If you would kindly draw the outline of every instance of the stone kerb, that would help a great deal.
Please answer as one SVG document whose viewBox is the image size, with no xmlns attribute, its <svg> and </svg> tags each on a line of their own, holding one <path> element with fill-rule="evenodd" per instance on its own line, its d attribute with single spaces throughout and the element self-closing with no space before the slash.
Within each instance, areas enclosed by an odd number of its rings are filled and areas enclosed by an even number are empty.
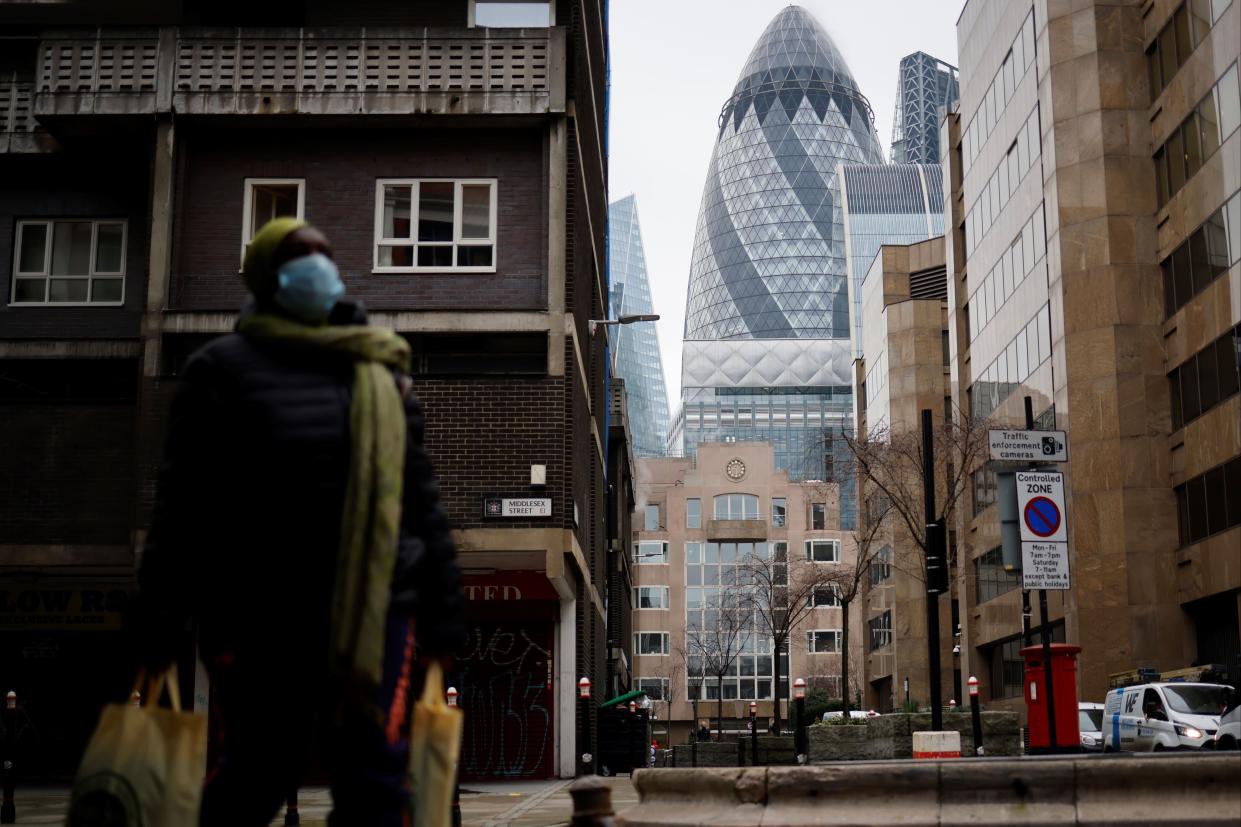
<svg viewBox="0 0 1241 827">
<path fill-rule="evenodd" d="M 1027 757 L 1022 759 L 970 758 L 929 761 L 857 761 L 818 766 L 759 769 L 638 770 L 634 780 L 641 802 L 619 814 L 616 824 L 630 827 L 768 825 L 784 827 L 823 827 L 848 824 L 891 825 L 948 825 L 1026 823 L 1096 826 L 1141 823 L 1163 823 L 1209 827 L 1241 823 L 1241 753 L 1180 755 Z"/>
</svg>

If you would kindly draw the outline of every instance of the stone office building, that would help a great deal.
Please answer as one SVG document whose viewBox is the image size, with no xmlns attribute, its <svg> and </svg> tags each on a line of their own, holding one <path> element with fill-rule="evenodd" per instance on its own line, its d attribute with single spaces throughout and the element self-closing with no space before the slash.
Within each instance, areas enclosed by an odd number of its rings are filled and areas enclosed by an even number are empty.
<svg viewBox="0 0 1241 827">
<path fill-rule="evenodd" d="M 1069 642 L 1081 645 L 1079 679 L 1081 700 L 1102 701 L 1110 674 L 1143 667 L 1167 670 L 1198 663 L 1222 663 L 1235 683 L 1241 680 L 1238 616 L 1241 599 L 1241 399 L 1238 375 L 1241 311 L 1241 94 L 1238 88 L 1241 3 L 1219 0 L 1060 3 L 969 0 L 958 22 L 962 98 L 944 127 L 952 392 L 957 402 L 1008 427 L 1024 427 L 1023 396 L 1032 396 L 1038 424 L 1067 430 L 1066 497 L 1072 588 L 1051 601 L 1051 616 Z M 961 572 L 956 585 L 963 635 L 961 667 L 983 682 L 983 698 L 997 706 L 1022 706 L 1020 579 L 1000 565 L 994 477 L 983 471 L 959 525 Z"/>
<path fill-rule="evenodd" d="M 116 630 L 149 517 L 166 404 L 186 356 L 201 343 L 232 328 L 244 297 L 237 268 L 253 230 L 274 215 L 296 215 L 322 227 L 332 240 L 349 294 L 365 301 L 374 322 L 402 332 L 413 346 L 417 390 L 426 407 L 428 440 L 471 590 L 471 636 L 454 677 L 470 710 L 462 777 L 536 778 L 574 774 L 578 755 L 575 686 L 581 675 L 606 683 L 605 578 L 620 551 L 609 555 L 605 482 L 608 428 L 604 342 L 587 328 L 606 308 L 604 111 L 607 46 L 602 4 L 588 0 L 333 3 L 317 0 L 264 3 L 135 0 L 115 3 L 7 4 L 0 16 L 0 415 L 5 422 L 0 447 L 0 663 L 40 738 L 26 769 L 53 774 L 70 772 L 102 700 L 127 683 Z M 539 507 L 518 517 L 490 516 L 486 504 L 506 498 L 539 500 Z"/>
<path fill-rule="evenodd" d="M 692 630 L 717 628 L 712 616 L 727 603 L 728 584 L 740 581 L 750 555 L 796 567 L 811 566 L 850 571 L 855 557 L 853 532 L 841 527 L 839 485 L 818 481 L 790 481 L 788 471 L 777 469 L 774 448 L 769 442 L 699 443 L 694 457 L 640 458 L 637 465 L 637 512 L 634 517 L 633 578 L 634 687 L 646 691 L 661 742 L 684 743 L 696 718 L 714 721 L 721 712 L 725 731 L 741 728 L 753 699 L 764 730 L 778 692 L 782 700 L 782 720 L 788 722 L 789 684 L 799 676 L 832 699 L 841 696 L 842 608 L 830 590 L 815 591 L 812 608 L 790 636 L 776 685 L 773 640 L 759 632 L 761 621 L 749 628 L 733 662 L 727 644 L 711 652 L 730 665 L 722 684 L 693 663 L 705 650 Z M 863 629 L 857 600 L 850 609 L 850 699 L 856 699 L 861 687 Z"/>
</svg>

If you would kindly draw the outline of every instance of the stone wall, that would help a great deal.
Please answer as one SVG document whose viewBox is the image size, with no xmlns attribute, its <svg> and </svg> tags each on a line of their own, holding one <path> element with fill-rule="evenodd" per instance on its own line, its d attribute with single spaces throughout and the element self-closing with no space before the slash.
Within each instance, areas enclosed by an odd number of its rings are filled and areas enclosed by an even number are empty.
<svg viewBox="0 0 1241 827">
<path fill-rule="evenodd" d="M 811 763 L 853 760 L 899 759 L 912 757 L 912 732 L 931 730 L 931 715 L 927 713 L 906 714 L 898 713 L 867 719 L 864 724 L 840 725 L 816 725 L 809 729 L 810 755 Z M 988 756 L 1011 756 L 1020 754 L 1021 744 L 1017 713 L 994 711 L 982 712 L 983 740 Z M 962 756 L 974 755 L 971 715 L 961 712 L 943 715 L 943 730 L 960 732 Z"/>
</svg>

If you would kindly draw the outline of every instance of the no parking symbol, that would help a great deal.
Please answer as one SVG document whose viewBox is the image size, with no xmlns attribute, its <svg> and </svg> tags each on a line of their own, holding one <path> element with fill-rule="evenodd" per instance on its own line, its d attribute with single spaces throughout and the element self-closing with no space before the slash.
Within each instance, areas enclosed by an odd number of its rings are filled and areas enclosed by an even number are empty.
<svg viewBox="0 0 1241 827">
<path fill-rule="evenodd" d="M 1071 587 L 1067 546 L 1067 533 L 1064 515 L 1063 476 L 1058 472 L 1016 472 L 1016 478 L 1022 547 L 1022 570 L 1023 588 L 1065 590 Z"/>
</svg>

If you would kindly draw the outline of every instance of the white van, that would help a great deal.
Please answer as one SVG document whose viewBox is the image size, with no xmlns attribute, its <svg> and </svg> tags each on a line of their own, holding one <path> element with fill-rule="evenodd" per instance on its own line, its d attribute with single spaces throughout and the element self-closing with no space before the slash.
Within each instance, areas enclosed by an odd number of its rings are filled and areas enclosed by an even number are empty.
<svg viewBox="0 0 1241 827">
<path fill-rule="evenodd" d="M 1110 690 L 1106 697 L 1103 722 L 1104 750 L 1108 752 L 1128 751 L 1139 752 L 1181 749 L 1198 749 L 1211 742 L 1219 726 L 1220 716 L 1230 705 L 1232 687 L 1215 684 L 1179 682 L 1144 684 Z"/>
</svg>

